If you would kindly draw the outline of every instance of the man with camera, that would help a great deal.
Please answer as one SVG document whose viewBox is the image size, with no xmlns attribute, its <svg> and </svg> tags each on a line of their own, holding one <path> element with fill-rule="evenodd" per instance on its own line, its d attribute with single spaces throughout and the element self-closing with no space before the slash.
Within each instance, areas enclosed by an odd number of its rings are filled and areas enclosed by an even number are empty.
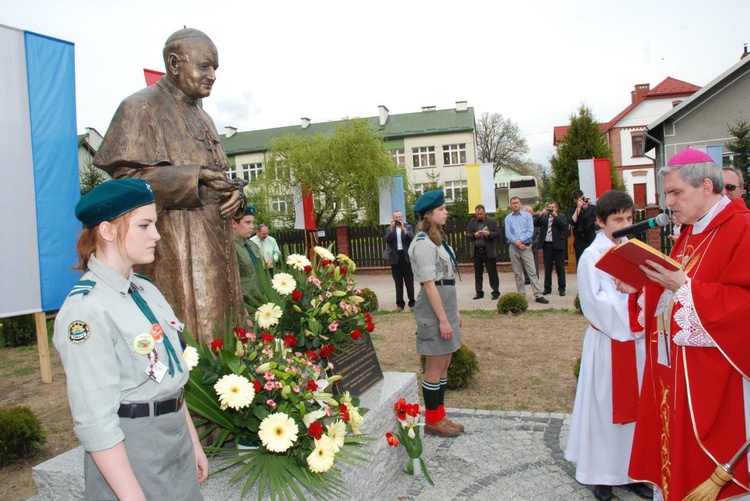
<svg viewBox="0 0 750 501">
<path fill-rule="evenodd" d="M 597 231 L 595 212 L 595 205 L 591 203 L 590 199 L 585 197 L 582 190 L 578 189 L 573 191 L 573 199 L 574 203 L 568 211 L 567 218 L 570 223 L 574 238 L 574 248 L 576 259 L 576 267 L 583 252 L 594 240 Z"/>
<path fill-rule="evenodd" d="M 474 265 L 475 287 L 475 293 L 474 300 L 484 298 L 483 285 L 483 268 L 486 268 L 492 293 L 491 298 L 496 301 L 500 296 L 499 287 L 499 279 L 496 265 L 497 259 L 497 253 L 496 246 L 500 233 L 496 219 L 485 216 L 485 207 L 481 203 L 475 207 L 476 217 L 469 221 L 467 231 L 468 238 L 472 241 L 471 252 Z"/>
<path fill-rule="evenodd" d="M 406 305 L 403 295 L 403 289 L 405 284 L 407 293 L 409 310 L 413 310 L 415 302 L 414 293 L 414 280 L 408 252 L 410 244 L 414 237 L 412 225 L 408 224 L 403 221 L 403 215 L 401 211 L 395 211 L 390 225 L 387 227 L 384 239 L 387 247 L 392 274 L 395 283 L 397 311 L 402 311 Z"/>
<path fill-rule="evenodd" d="M 535 226 L 540 228 L 538 246 L 542 250 L 545 274 L 543 295 L 551 294 L 552 278 L 552 268 L 554 264 L 557 275 L 558 289 L 560 296 L 565 296 L 566 292 L 565 261 L 565 255 L 567 248 L 567 234 L 568 224 L 565 215 L 558 214 L 558 205 L 553 200 L 541 213 L 539 218 L 534 222 Z"/>
</svg>

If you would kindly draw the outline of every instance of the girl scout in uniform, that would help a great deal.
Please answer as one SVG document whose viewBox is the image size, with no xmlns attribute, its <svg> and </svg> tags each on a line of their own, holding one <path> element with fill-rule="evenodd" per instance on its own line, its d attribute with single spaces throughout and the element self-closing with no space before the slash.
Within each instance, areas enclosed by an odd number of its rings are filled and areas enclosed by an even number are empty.
<svg viewBox="0 0 750 501">
<path fill-rule="evenodd" d="M 80 266 L 85 272 L 66 300 L 56 318 L 53 341 L 61 356 L 67 377 L 68 396 L 76 433 L 85 450 L 84 469 L 87 499 L 202 499 L 199 483 L 207 478 L 208 463 L 182 397 L 189 369 L 183 357 L 178 334 L 183 327 L 160 292 L 146 279 L 133 273 L 132 266 L 152 262 L 159 235 L 155 227 L 157 217 L 151 185 L 142 179 L 121 179 L 103 182 L 81 199 L 76 208 L 76 216 L 85 227 L 78 241 Z"/>
<path fill-rule="evenodd" d="M 460 330 L 463 322 L 458 310 L 453 268 L 455 256 L 452 250 L 443 239 L 442 229 L 448 215 L 442 190 L 425 192 L 418 200 L 413 209 L 420 219 L 420 230 L 410 246 L 409 255 L 414 275 L 421 284 L 415 307 L 417 327 L 417 352 L 426 356 L 426 365 L 422 386 L 425 405 L 425 433 L 448 437 L 458 436 L 465 429 L 462 424 L 452 422 L 446 415 L 444 407 L 444 396 L 447 385 L 447 374 L 452 355 L 461 345 Z"/>
</svg>

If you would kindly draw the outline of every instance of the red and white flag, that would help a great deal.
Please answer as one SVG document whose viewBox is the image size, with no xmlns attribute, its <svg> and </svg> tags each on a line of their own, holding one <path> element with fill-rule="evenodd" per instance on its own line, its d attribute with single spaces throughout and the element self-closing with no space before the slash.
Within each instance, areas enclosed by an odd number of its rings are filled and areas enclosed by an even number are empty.
<svg viewBox="0 0 750 501">
<path fill-rule="evenodd" d="M 295 220 L 294 229 L 317 230 L 316 225 L 312 190 L 307 186 L 300 184 L 292 188 L 295 212 Z"/>
</svg>

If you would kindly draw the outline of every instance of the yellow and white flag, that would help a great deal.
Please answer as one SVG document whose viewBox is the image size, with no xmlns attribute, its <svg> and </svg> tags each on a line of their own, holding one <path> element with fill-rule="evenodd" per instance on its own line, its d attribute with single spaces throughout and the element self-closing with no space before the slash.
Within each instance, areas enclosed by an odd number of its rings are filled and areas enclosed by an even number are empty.
<svg viewBox="0 0 750 501">
<path fill-rule="evenodd" d="M 484 205 L 486 212 L 493 213 L 497 211 L 495 194 L 494 177 L 494 167 L 492 163 L 484 163 L 480 164 L 466 164 L 467 176 L 468 206 L 469 212 L 473 214 L 476 206 L 480 204 Z"/>
</svg>

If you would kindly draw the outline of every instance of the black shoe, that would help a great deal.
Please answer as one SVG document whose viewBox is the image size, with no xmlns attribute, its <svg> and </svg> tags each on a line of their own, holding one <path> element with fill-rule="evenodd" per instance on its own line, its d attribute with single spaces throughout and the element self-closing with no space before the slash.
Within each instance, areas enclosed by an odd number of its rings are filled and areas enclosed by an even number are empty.
<svg viewBox="0 0 750 501">
<path fill-rule="evenodd" d="M 612 486 L 606 485 L 595 485 L 593 491 L 595 498 L 601 501 L 609 501 L 613 498 Z"/>
<path fill-rule="evenodd" d="M 491 299 L 494 300 L 500 299 L 499 298 L 501 294 L 498 292 L 493 292 L 491 295 Z"/>
<path fill-rule="evenodd" d="M 561 296 L 565 296 L 566 294 L 565 290 L 561 290 L 560 292 L 559 290 L 559 295 Z"/>
<path fill-rule="evenodd" d="M 543 295 L 547 295 L 551 294 L 551 290 L 544 290 L 543 293 Z"/>
<path fill-rule="evenodd" d="M 644 499 L 653 499 L 653 490 L 649 486 L 642 482 L 636 482 L 638 483 L 633 483 L 621 485 L 619 487 L 629 491 Z"/>
<path fill-rule="evenodd" d="M 473 298 L 474 300 L 481 299 L 485 296 L 484 295 L 483 293 L 476 293 L 476 294 Z"/>
<path fill-rule="evenodd" d="M 526 279 L 524 282 L 525 285 L 530 285 L 531 283 L 529 279 Z"/>
<path fill-rule="evenodd" d="M 546 298 L 542 297 L 535 298 L 537 303 L 548 304 L 549 302 Z"/>
</svg>

